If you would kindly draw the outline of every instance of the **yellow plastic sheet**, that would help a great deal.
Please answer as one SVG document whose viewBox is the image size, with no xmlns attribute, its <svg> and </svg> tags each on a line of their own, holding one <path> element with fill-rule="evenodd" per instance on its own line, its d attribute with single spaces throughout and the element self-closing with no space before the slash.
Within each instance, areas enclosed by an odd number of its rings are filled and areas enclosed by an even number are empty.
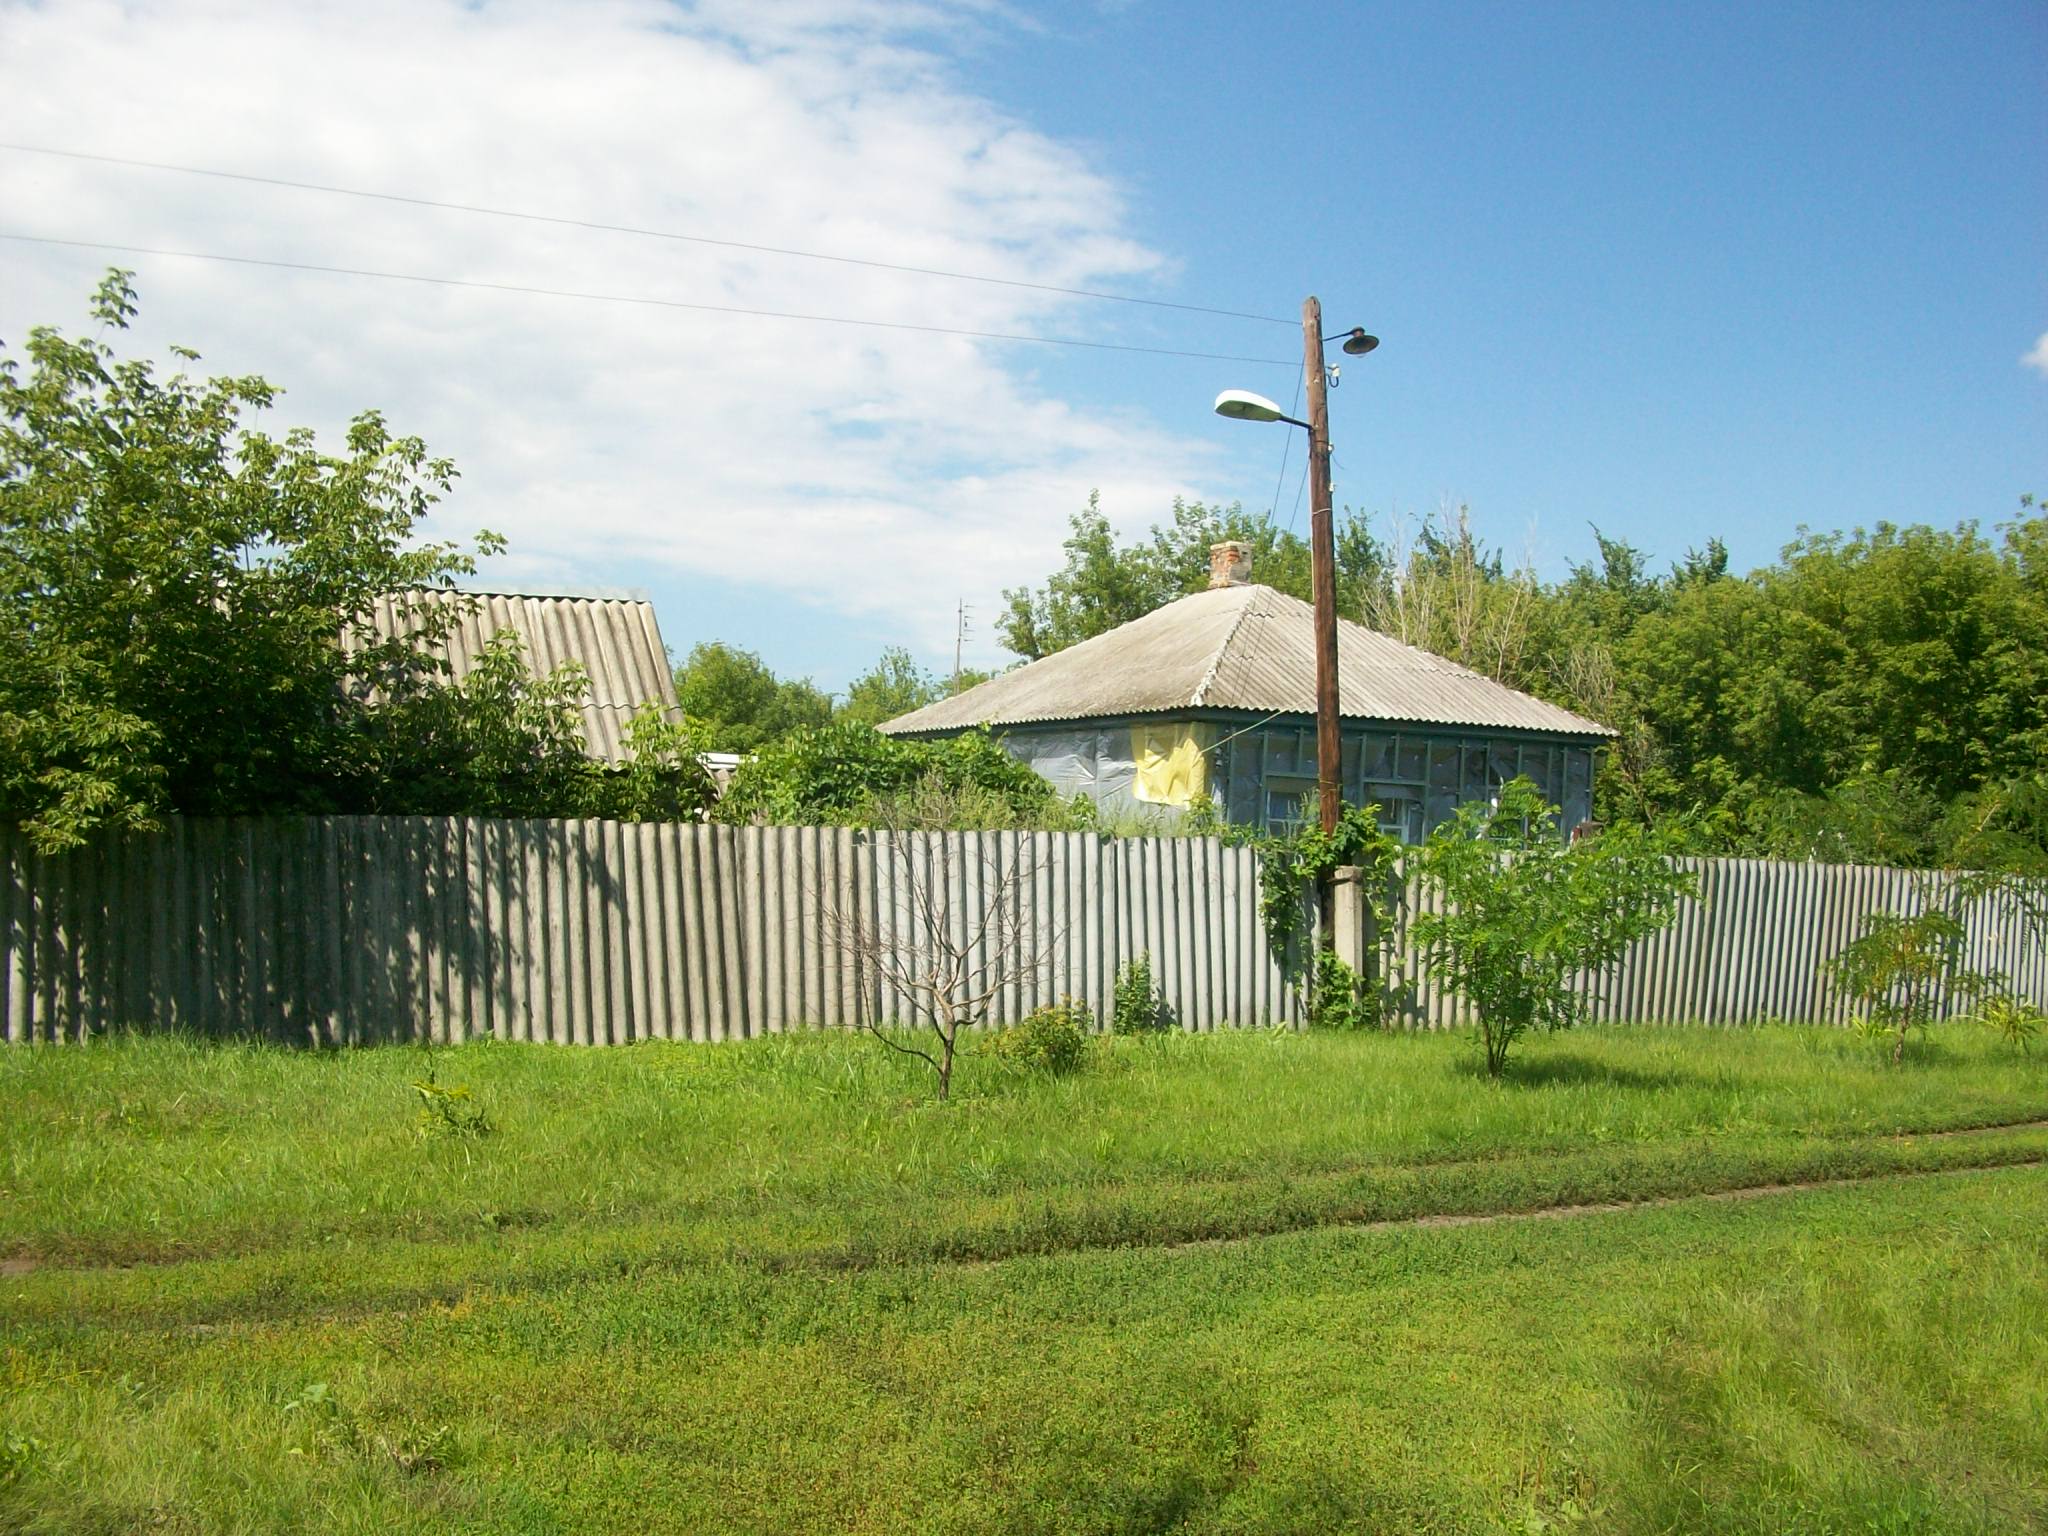
<svg viewBox="0 0 2048 1536">
<path fill-rule="evenodd" d="M 1166 726 L 1135 726 L 1132 731 L 1132 751 L 1136 771 L 1132 794 L 1138 801 L 1185 808 L 1207 793 L 1207 760 L 1195 730 L 1183 725 Z"/>
</svg>

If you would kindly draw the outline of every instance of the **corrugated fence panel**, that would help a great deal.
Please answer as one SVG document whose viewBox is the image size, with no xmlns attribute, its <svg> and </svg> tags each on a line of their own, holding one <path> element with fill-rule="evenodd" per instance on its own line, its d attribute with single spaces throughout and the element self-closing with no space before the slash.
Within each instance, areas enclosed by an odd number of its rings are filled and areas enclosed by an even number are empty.
<svg viewBox="0 0 2048 1536">
<path fill-rule="evenodd" d="M 75 1040 L 123 1028 L 168 1028 L 327 1043 L 476 1037 L 603 1044 L 661 1037 L 704 1041 L 919 1016 L 930 1001 L 916 981 L 950 953 L 965 956 L 955 995 L 990 992 L 988 1021 L 1002 1025 L 1063 995 L 1081 999 L 1106 1023 L 1119 970 L 1144 954 L 1173 1017 L 1186 1030 L 1301 1021 L 1301 1000 L 1265 939 L 1256 855 L 1211 839 L 1101 839 L 1087 834 L 882 834 L 833 829 L 396 818 L 174 821 L 161 832 L 38 857 L 17 832 L 0 832 L 0 1025 L 8 1042 Z M 1875 911 L 1911 912 L 1941 893 L 1941 881 L 1890 869 L 1696 860 L 1701 894 L 1604 973 L 1579 979 L 1593 1017 L 1651 1022 L 1845 1021 L 1849 1008 L 1823 969 Z M 1470 1005 L 1439 982 L 1440 962 L 1408 941 L 1412 919 L 1438 899 L 1411 884 L 1379 936 L 1381 972 L 1399 1018 L 1415 1028 L 1469 1024 Z M 2048 1006 L 2048 950 L 2015 897 L 2000 893 L 1966 910 L 1969 966 Z"/>
</svg>

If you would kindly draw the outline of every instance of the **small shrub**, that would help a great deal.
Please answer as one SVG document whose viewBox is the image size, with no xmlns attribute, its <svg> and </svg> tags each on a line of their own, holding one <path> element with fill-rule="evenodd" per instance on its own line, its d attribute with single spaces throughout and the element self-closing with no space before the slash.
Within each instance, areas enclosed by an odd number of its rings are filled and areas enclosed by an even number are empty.
<svg viewBox="0 0 2048 1536">
<path fill-rule="evenodd" d="M 1848 1028 L 1860 1040 L 1875 1047 L 1891 1047 L 1896 1027 L 1892 1019 L 1876 1014 L 1860 1014 L 1851 1018 Z"/>
<path fill-rule="evenodd" d="M 1024 1070 L 1057 1076 L 1070 1073 L 1084 1066 L 1095 1021 L 1084 1003 L 1065 997 L 1056 1003 L 1036 1010 L 1014 1026 L 989 1036 L 981 1047 L 987 1054 Z"/>
<path fill-rule="evenodd" d="M 1127 963 L 1118 971 L 1113 990 L 1112 1032 L 1119 1035 L 1155 1032 L 1166 1028 L 1167 1020 L 1162 999 L 1154 983 L 1149 955 L 1146 951 Z"/>
<path fill-rule="evenodd" d="M 1893 1064 L 1903 1063 L 1908 1032 L 1929 1030 L 1962 999 L 1983 995 L 1997 979 L 1963 966 L 1968 930 L 1950 907 L 1931 905 L 1909 916 L 1884 911 L 1864 917 L 1857 937 L 1823 965 L 1836 988 L 1868 1011 L 1858 1028 L 1870 1038 L 1882 1039 L 1888 1029 Z"/>
<path fill-rule="evenodd" d="M 424 1139 L 447 1137 L 478 1139 L 494 1134 L 495 1128 L 487 1110 L 473 1099 L 468 1084 L 442 1085 L 437 1082 L 435 1068 L 430 1062 L 425 1078 L 414 1080 L 412 1085 L 422 1103 L 417 1122 L 419 1134 Z"/>
<path fill-rule="evenodd" d="M 1308 1017 L 1312 1028 L 1348 1031 L 1377 1028 L 1380 1023 L 1379 997 L 1349 965 L 1333 954 L 1323 953 L 1317 957 L 1309 994 Z"/>
<path fill-rule="evenodd" d="M 2007 995 L 1999 995 L 1991 998 L 1980 1007 L 1977 1016 L 1980 1021 L 1995 1031 L 2007 1045 L 2024 1054 L 2030 1054 L 2032 1042 L 2040 1035 L 2048 1018 L 2042 1011 L 2023 1001 Z"/>
<path fill-rule="evenodd" d="M 410 1421 L 395 1435 L 378 1435 L 375 1443 L 402 1475 L 410 1477 L 444 1470 L 452 1440 L 451 1428 L 445 1424 L 431 1426 Z"/>
</svg>

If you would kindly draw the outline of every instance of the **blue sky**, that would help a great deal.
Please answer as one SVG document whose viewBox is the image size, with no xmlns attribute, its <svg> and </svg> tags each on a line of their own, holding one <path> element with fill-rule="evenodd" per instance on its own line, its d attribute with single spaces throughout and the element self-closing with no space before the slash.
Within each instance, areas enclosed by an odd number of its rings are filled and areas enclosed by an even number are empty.
<svg viewBox="0 0 2048 1536">
<path fill-rule="evenodd" d="M 651 593 L 672 648 L 722 637 L 836 690 L 894 642 L 948 666 L 953 605 L 964 596 L 981 616 L 971 658 L 1001 663 L 988 632 L 998 590 L 1053 570 L 1067 518 L 1097 485 L 1120 528 L 1141 531 L 1178 495 L 1268 505 L 1291 430 L 1222 422 L 1208 404 L 1226 386 L 1292 397 L 1302 295 L 1384 338 L 1332 395 L 1338 500 L 1384 518 L 1467 502 L 1480 534 L 1552 577 L 1592 553 L 1591 523 L 1669 560 L 1718 535 L 1742 569 L 1771 560 L 1798 527 L 2010 517 L 2021 491 L 2048 491 L 2048 357 L 2043 205 L 2048 15 L 2038 4 L 1544 7 L 1111 5 L 1011 9 L 886 0 L 415 4 L 337 22 L 311 6 L 0 1 L 0 138 L 544 212 L 1270 313 L 1262 325 L 0 152 L 0 199 L 11 231 L 1276 358 L 1263 367 L 598 306 L 50 248 L 1 250 L 0 337 L 77 316 L 97 268 L 119 258 L 140 271 L 143 345 L 197 344 L 211 366 L 259 370 L 290 389 L 284 416 L 331 430 L 367 404 L 456 457 L 465 474 L 436 531 L 503 530 L 514 549 L 490 574 L 505 586 L 627 586 Z M 65 104 L 87 88 L 115 106 L 82 122 Z M 1302 460 L 1293 444 L 1278 502 L 1288 520 Z"/>
<path fill-rule="evenodd" d="M 1183 265 L 1180 291 L 1277 309 L 1314 290 L 1335 327 L 1355 321 L 1384 336 L 1383 351 L 1349 369 L 1333 405 L 1342 498 L 1374 510 L 1466 499 L 1493 538 L 1518 545 L 1532 524 L 1545 573 L 1590 553 L 1589 520 L 1667 556 L 1717 532 L 1744 566 L 1769 560 L 1799 524 L 2007 517 L 2018 493 L 2042 487 L 2048 381 L 2018 362 L 2048 322 L 2048 115 L 2039 86 L 2048 62 L 2048 12 L 2034 5 L 1335 7 L 1265 18 L 1234 6 L 1189 23 L 1137 6 L 1088 15 L 973 63 L 1007 107 L 1075 134 L 1133 194 L 1134 226 Z M 1144 381 L 1155 411 L 1198 413 L 1219 371 L 1195 364 Z M 1256 462 L 1218 480 L 1215 494 L 1257 503 L 1273 495 Z M 1289 335 L 1238 328 L 1285 351 Z M 1219 443 L 1246 429 L 1216 422 Z"/>
</svg>

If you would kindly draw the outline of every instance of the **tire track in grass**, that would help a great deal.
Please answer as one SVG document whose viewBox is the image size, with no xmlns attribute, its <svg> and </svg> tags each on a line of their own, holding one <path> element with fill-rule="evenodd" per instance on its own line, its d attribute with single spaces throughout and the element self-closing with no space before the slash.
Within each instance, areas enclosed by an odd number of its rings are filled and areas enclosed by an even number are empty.
<svg viewBox="0 0 2048 1536">
<path fill-rule="evenodd" d="M 655 1226 L 577 1238 L 571 1253 L 557 1240 L 530 1251 L 462 1252 L 464 1246 L 385 1244 L 404 1270 L 378 1283 L 375 1254 L 360 1253 L 361 1289 L 322 1273 L 318 1254 L 283 1255 L 246 1273 L 239 1259 L 121 1268 L 47 1266 L 14 1275 L 14 1284 L 38 1291 L 15 1319 L 202 1333 L 302 1319 L 339 1319 L 452 1304 L 479 1286 L 497 1293 L 546 1293 L 605 1274 L 623 1276 L 713 1267 L 773 1276 L 915 1268 L 982 1268 L 1017 1259 L 1118 1251 L 1145 1252 L 1233 1245 L 1309 1231 L 1409 1230 L 1656 1209 L 1690 1202 L 1742 1200 L 1956 1173 L 2048 1166 L 2047 1120 L 2007 1126 L 1875 1136 L 1856 1148 L 1821 1145 L 1808 1158 L 1767 1157 L 1705 1165 L 1552 1164 L 1526 1167 L 1520 1190 L 1478 1179 L 1492 1163 L 1378 1170 L 1361 1187 L 1356 1178 L 1303 1188 L 1287 1180 L 1258 1192 L 1253 1209 L 1214 1203 L 1231 1188 L 1207 1188 L 1178 1209 L 1172 1200 L 1143 1209 L 1089 1207 L 984 1213 L 981 1221 L 945 1228 L 925 1224 L 839 1244 L 728 1246 Z M 101 1276 L 113 1289 L 93 1298 L 79 1291 Z"/>
</svg>

